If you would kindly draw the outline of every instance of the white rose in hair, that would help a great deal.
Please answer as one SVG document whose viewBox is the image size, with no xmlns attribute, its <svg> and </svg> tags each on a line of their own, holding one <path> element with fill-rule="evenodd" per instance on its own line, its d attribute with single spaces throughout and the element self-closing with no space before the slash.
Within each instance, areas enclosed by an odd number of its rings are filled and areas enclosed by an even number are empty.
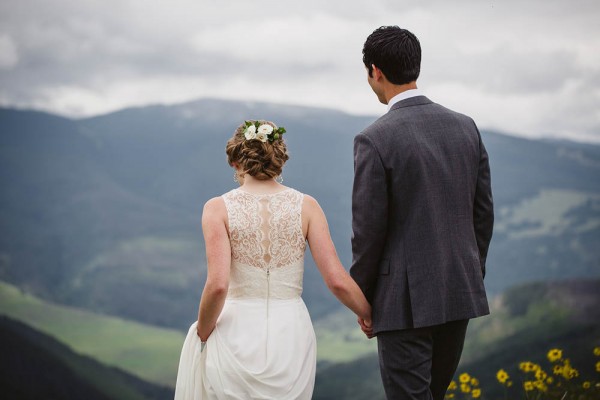
<svg viewBox="0 0 600 400">
<path fill-rule="evenodd" d="M 261 127 L 260 126 L 258 132 L 256 135 L 256 139 L 257 139 L 263 142 L 263 143 L 267 141 L 268 139 L 267 134 L 263 131 L 260 130 Z"/>
<path fill-rule="evenodd" d="M 254 125 L 250 125 L 246 130 L 244 133 L 246 140 L 256 139 L 257 137 L 256 128 Z"/>
<path fill-rule="evenodd" d="M 264 125 L 260 125 L 258 129 L 258 134 L 263 133 L 268 136 L 269 135 L 273 132 L 274 128 L 271 125 L 267 124 L 262 124 Z"/>
</svg>

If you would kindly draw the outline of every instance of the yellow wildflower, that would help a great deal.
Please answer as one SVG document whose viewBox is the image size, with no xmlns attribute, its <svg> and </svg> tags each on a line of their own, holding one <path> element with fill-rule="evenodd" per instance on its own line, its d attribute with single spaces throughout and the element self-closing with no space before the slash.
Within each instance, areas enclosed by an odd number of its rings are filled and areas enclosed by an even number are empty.
<svg viewBox="0 0 600 400">
<path fill-rule="evenodd" d="M 462 383 L 461 386 L 461 391 L 464 393 L 469 393 L 471 391 L 471 387 L 466 383 Z"/>
<path fill-rule="evenodd" d="M 453 399 L 455 396 L 452 392 L 450 395 L 449 393 L 446 397 L 449 399 Z"/>
<path fill-rule="evenodd" d="M 552 349 L 547 353 L 547 357 L 550 362 L 553 363 L 560 360 L 562 357 L 562 350 L 558 349 Z"/>
<path fill-rule="evenodd" d="M 469 382 L 471 378 L 469 374 L 467 373 L 462 373 L 459 377 L 459 381 L 462 383 L 467 383 Z"/>
<path fill-rule="evenodd" d="M 527 362 L 521 362 L 519 365 L 519 369 L 523 370 L 523 372 L 526 368 L 526 366 Z"/>
<path fill-rule="evenodd" d="M 525 381 L 527 382 L 524 382 L 523 386 L 526 392 L 527 391 L 532 391 L 534 388 L 533 382 L 529 381 Z"/>
<path fill-rule="evenodd" d="M 540 370 L 541 370 L 541 366 L 537 364 L 533 363 L 530 364 L 532 364 L 531 369 L 531 371 L 536 372 Z"/>
<path fill-rule="evenodd" d="M 563 377 L 568 380 L 572 379 L 579 376 L 579 371 L 573 368 L 568 368 L 563 371 Z"/>
<path fill-rule="evenodd" d="M 475 389 L 473 389 L 472 393 L 472 397 L 475 398 L 479 398 L 481 394 L 481 389 L 477 388 Z"/>
<path fill-rule="evenodd" d="M 563 371 L 563 367 L 559 365 L 555 365 L 553 368 L 553 373 L 556 375 L 562 375 Z M 598 363 L 599 364 L 600 366 L 600 363 Z"/>
<path fill-rule="evenodd" d="M 591 383 L 589 381 L 585 381 L 584 383 L 583 381 L 582 387 L 585 389 L 589 389 L 591 387 Z"/>
<path fill-rule="evenodd" d="M 571 368 L 569 376 L 571 377 L 569 378 L 574 378 L 579 376 L 579 373 L 577 369 L 573 368 Z"/>
<path fill-rule="evenodd" d="M 536 365 L 533 363 L 528 361 L 526 362 L 521 362 L 519 366 L 520 369 L 525 372 L 530 372 L 536 370 Z"/>
<path fill-rule="evenodd" d="M 500 369 L 497 373 L 496 378 L 497 376 L 497 379 L 501 384 L 505 384 L 508 379 L 509 379 L 509 375 L 507 373 L 504 369 Z"/>
<path fill-rule="evenodd" d="M 536 381 L 534 382 L 533 383 L 534 387 L 543 392 L 546 392 L 547 390 L 547 386 L 542 382 L 544 381 Z"/>
<path fill-rule="evenodd" d="M 600 356 L 600 347 L 595 347 L 593 351 L 593 354 L 596 356 Z"/>
<path fill-rule="evenodd" d="M 553 379 L 552 377 L 548 377 L 546 381 L 547 384 L 551 384 L 553 383 Z"/>
<path fill-rule="evenodd" d="M 472 386 L 477 386 L 479 385 L 479 381 L 475 378 L 472 378 L 470 382 Z"/>
<path fill-rule="evenodd" d="M 512 387 L 513 383 L 512 381 L 508 381 L 507 383 L 507 387 Z"/>
<path fill-rule="evenodd" d="M 455 381 L 453 380 L 449 383 L 448 390 L 455 390 L 457 387 L 457 385 Z"/>
<path fill-rule="evenodd" d="M 578 370 L 572 367 L 569 359 L 566 359 L 563 366 L 562 375 L 565 379 L 569 380 L 578 376 L 579 376 L 579 374 Z"/>
<path fill-rule="evenodd" d="M 547 375 L 543 370 L 539 369 L 541 370 L 537 370 L 535 374 L 535 378 L 538 380 L 543 381 L 547 378 Z"/>
<path fill-rule="evenodd" d="M 599 372 L 600 372 L 600 362 L 597 362 L 595 366 L 596 367 L 596 371 Z"/>
</svg>

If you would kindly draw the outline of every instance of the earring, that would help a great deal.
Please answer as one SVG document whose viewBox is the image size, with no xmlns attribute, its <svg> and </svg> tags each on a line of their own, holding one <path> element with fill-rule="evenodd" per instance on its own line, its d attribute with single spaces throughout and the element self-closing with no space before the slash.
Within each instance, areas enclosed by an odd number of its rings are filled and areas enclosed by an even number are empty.
<svg viewBox="0 0 600 400">
<path fill-rule="evenodd" d="M 281 173 L 280 175 L 279 175 L 275 178 L 276 182 L 278 182 L 280 184 L 284 183 L 283 182 L 283 177 Z"/>
<path fill-rule="evenodd" d="M 234 181 L 235 182 L 239 184 L 239 182 L 240 184 L 238 175 L 237 171 L 234 171 L 233 179 Z"/>
</svg>

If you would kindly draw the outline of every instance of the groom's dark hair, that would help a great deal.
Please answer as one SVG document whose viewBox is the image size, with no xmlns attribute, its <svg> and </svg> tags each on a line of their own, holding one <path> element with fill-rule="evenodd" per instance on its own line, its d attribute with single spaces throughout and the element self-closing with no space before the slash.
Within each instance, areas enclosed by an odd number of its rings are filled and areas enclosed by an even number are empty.
<svg viewBox="0 0 600 400">
<path fill-rule="evenodd" d="M 414 34 L 407 30 L 396 26 L 382 26 L 374 31 L 366 40 L 363 47 L 363 61 L 369 72 L 369 76 L 372 77 L 372 64 L 381 70 L 389 82 L 397 85 L 404 84 L 414 81 L 418 78 L 420 73 L 421 53 L 421 49 L 419 41 Z"/>
</svg>

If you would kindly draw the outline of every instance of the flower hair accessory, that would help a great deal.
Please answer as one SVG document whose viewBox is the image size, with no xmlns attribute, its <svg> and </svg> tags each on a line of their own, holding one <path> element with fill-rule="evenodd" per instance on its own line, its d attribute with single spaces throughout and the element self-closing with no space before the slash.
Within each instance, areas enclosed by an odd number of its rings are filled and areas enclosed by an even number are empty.
<svg viewBox="0 0 600 400">
<path fill-rule="evenodd" d="M 246 128 L 244 134 L 246 140 L 259 140 L 264 143 L 268 141 L 271 143 L 276 140 L 280 139 L 282 135 L 286 132 L 285 128 L 281 127 L 274 129 L 272 125 L 266 123 L 262 124 L 256 120 L 255 122 L 249 121 L 245 121 Z"/>
</svg>

